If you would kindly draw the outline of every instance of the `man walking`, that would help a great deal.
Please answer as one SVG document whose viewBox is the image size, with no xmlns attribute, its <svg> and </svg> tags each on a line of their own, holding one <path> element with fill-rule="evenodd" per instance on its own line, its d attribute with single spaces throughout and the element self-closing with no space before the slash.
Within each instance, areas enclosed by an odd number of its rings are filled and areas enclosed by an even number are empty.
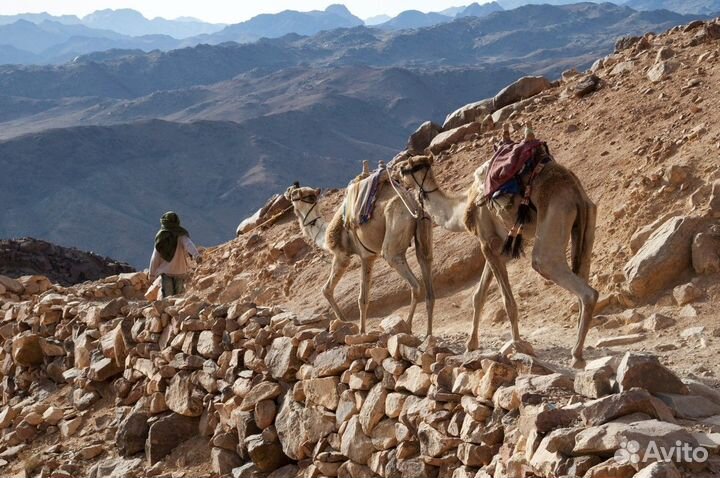
<svg viewBox="0 0 720 478">
<path fill-rule="evenodd" d="M 190 268 L 188 261 L 188 255 L 198 259 L 200 255 L 196 247 L 190 239 L 188 231 L 180 226 L 180 220 L 177 214 L 173 212 L 166 212 L 161 219 L 161 228 L 155 238 L 155 245 L 152 256 L 148 275 L 152 282 L 160 274 L 163 297 L 167 297 L 184 293 L 184 283 Z"/>
</svg>

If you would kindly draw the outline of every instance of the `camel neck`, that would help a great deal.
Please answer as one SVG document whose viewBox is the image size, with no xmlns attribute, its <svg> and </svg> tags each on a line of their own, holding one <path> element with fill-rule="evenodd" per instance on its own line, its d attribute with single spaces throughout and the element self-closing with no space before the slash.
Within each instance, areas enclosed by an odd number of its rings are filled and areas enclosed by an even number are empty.
<svg viewBox="0 0 720 478">
<path fill-rule="evenodd" d="M 325 235 L 327 227 L 327 223 L 320 213 L 319 206 L 313 207 L 309 204 L 303 203 L 302 209 L 297 209 L 296 212 L 300 226 L 305 236 L 311 240 L 315 245 L 321 249 L 326 250 Z"/>
<path fill-rule="evenodd" d="M 438 188 L 433 192 L 428 194 L 425 200 L 425 205 L 434 222 L 440 226 L 452 232 L 467 232 L 464 223 L 464 216 L 467 203 L 467 197 L 465 194 L 457 195 L 448 195 L 436 185 L 432 189 Z"/>
</svg>

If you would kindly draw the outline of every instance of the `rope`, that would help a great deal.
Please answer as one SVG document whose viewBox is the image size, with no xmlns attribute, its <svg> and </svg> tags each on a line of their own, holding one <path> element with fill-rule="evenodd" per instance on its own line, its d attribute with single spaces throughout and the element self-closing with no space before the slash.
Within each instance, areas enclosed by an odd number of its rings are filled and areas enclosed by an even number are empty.
<svg viewBox="0 0 720 478">
<path fill-rule="evenodd" d="M 401 201 L 411 215 L 416 220 L 420 218 L 420 215 L 412 210 L 405 200 L 404 196 L 401 193 L 396 186 L 394 180 L 391 176 L 387 166 L 383 166 L 388 176 L 389 181 L 393 189 L 397 195 L 401 200 Z"/>
<path fill-rule="evenodd" d="M 252 228 L 240 234 L 244 235 L 258 228 L 262 227 L 268 223 L 272 221 L 276 220 L 287 212 L 294 208 L 291 204 L 290 206 L 284 209 L 278 213 L 274 215 L 265 221 L 252 227 Z"/>
</svg>

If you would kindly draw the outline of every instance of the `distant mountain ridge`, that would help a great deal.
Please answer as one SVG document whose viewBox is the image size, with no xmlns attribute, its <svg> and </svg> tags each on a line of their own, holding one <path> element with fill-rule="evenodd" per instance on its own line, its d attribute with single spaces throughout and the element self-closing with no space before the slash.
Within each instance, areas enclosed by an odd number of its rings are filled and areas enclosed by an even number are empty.
<svg viewBox="0 0 720 478">
<path fill-rule="evenodd" d="M 148 19 L 136 11 L 127 9 L 97 11 L 82 18 L 71 16 L 54 17 L 46 13 L 0 16 L 0 64 L 61 64 L 83 55 L 119 50 L 150 52 L 155 50 L 166 51 L 204 44 L 217 45 L 225 42 L 252 43 L 264 38 L 280 38 L 287 35 L 311 36 L 321 32 L 363 26 L 364 22 L 342 5 L 332 5 L 321 11 L 300 12 L 287 10 L 276 14 L 262 14 L 244 22 L 232 25 L 209 24 L 192 19 L 167 20 L 162 18 Z M 461 17 L 482 17 L 528 3 L 569 4 L 574 0 L 501 0 L 483 4 L 475 3 L 465 6 L 454 7 L 437 12 L 404 11 L 394 18 L 374 18 L 372 26 L 388 32 L 426 28 L 450 22 Z M 630 0 L 641 10 L 650 10 L 653 4 L 672 10 L 680 10 L 684 13 L 710 12 L 720 0 Z M 118 54 L 109 53 L 95 57 L 112 57 Z"/>
<path fill-rule="evenodd" d="M 652 10 L 665 9 L 686 14 L 693 13 L 706 14 L 710 15 L 715 14 L 720 14 L 720 0 L 629 0 L 623 4 L 637 10 Z"/>
</svg>

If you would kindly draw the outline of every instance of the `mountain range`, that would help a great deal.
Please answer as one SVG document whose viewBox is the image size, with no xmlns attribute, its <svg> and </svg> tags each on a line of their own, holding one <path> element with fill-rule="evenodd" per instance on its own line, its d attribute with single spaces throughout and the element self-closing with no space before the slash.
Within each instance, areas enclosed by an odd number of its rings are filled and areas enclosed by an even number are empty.
<svg viewBox="0 0 720 478">
<path fill-rule="evenodd" d="M 0 201 L 5 211 L 0 217 L 0 237 L 33 236 L 94 251 L 144 267 L 159 215 L 169 209 L 177 210 L 199 244 L 214 244 L 232 237 L 237 223 L 294 180 L 320 187 L 342 186 L 359 171 L 361 160 L 390 160 L 403 146 L 408 135 L 425 119 L 441 122 L 447 113 L 464 104 L 494 95 L 498 90 L 523 75 L 543 73 L 553 77 L 569 66 L 585 67 L 596 58 L 612 51 L 616 37 L 652 30 L 659 31 L 698 18 L 665 11 L 646 13 L 610 4 L 585 3 L 565 6 L 533 5 L 480 17 L 462 17 L 428 27 L 393 31 L 357 26 L 321 32 L 312 36 L 291 35 L 244 44 L 199 45 L 165 52 L 129 50 L 92 53 L 64 65 L 0 66 Z"/>
<path fill-rule="evenodd" d="M 499 0 L 493 2 L 454 7 L 437 12 L 404 11 L 393 18 L 385 15 L 363 20 L 355 16 L 343 5 L 331 5 L 324 10 L 303 12 L 287 10 L 274 14 L 263 14 L 233 25 L 212 24 L 189 18 L 170 20 L 162 18 L 148 19 L 138 12 L 130 9 L 100 10 L 80 18 L 72 15 L 54 16 L 42 13 L 0 16 L 0 64 L 58 64 L 68 62 L 79 56 L 96 52 L 114 50 L 165 51 L 204 44 L 216 45 L 225 42 L 249 43 L 265 38 L 278 38 L 290 34 L 311 36 L 323 31 L 367 25 L 386 31 L 396 31 L 430 27 L 468 16 L 479 17 L 529 4 L 543 4 L 558 5 L 571 4 L 574 0 Z M 685 14 L 710 14 L 720 11 L 720 0 L 630 0 L 625 4 L 636 10 L 651 10 L 664 9 Z"/>
</svg>

